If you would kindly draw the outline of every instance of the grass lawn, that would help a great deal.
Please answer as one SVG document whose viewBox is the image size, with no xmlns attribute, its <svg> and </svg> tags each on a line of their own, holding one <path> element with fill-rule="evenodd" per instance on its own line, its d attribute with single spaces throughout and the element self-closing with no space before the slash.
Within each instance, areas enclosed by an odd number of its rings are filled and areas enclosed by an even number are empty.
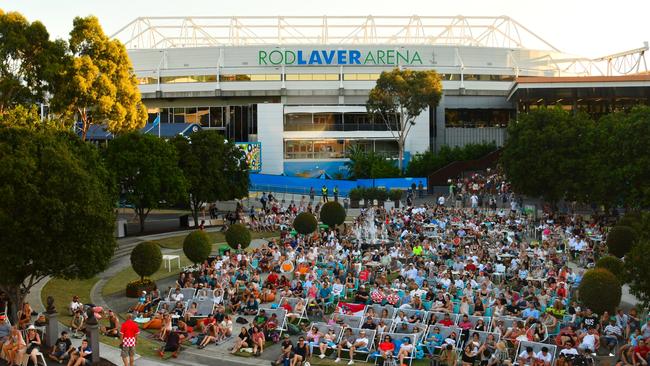
<svg viewBox="0 0 650 366">
<path fill-rule="evenodd" d="M 182 234 L 154 241 L 164 248 L 175 249 L 182 249 L 183 244 L 186 234 Z M 216 243 L 225 243 L 226 240 L 224 232 L 207 232 L 208 235 L 213 244 Z M 273 232 L 251 232 L 252 239 L 265 238 L 279 237 L 280 234 L 278 230 Z"/>
<path fill-rule="evenodd" d="M 78 295 L 81 302 L 85 304 L 90 303 L 90 292 L 99 279 L 96 277 L 86 280 L 74 280 L 52 279 L 45 285 L 41 293 L 41 299 L 44 305 L 48 296 L 53 296 L 58 313 L 58 321 L 66 328 L 70 327 L 71 317 L 68 313 L 67 308 L 71 300 L 73 295 Z M 150 357 L 157 357 L 156 349 L 161 345 L 145 337 L 139 337 L 136 349 L 137 353 L 143 356 Z M 120 342 L 117 338 L 101 336 L 99 340 L 103 343 L 118 347 Z M 102 319 L 99 324 L 108 325 L 107 319 Z"/>
</svg>

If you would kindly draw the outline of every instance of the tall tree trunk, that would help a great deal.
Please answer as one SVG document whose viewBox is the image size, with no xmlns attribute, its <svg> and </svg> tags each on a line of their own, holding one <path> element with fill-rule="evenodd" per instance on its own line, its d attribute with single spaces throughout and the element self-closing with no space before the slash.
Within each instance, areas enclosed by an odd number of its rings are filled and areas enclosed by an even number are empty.
<svg viewBox="0 0 650 366">
<path fill-rule="evenodd" d="M 191 209 L 192 215 L 194 219 L 194 223 L 193 227 L 197 229 L 199 225 L 198 220 L 199 215 L 199 211 L 201 204 L 201 202 L 197 202 L 193 200 L 191 203 Z"/>
<path fill-rule="evenodd" d="M 139 220 L 140 232 L 141 233 L 145 232 L 144 231 L 145 225 L 145 221 L 147 214 L 148 213 L 145 213 L 144 209 L 140 208 L 134 208 Z"/>
<path fill-rule="evenodd" d="M 11 321 L 12 324 L 17 324 L 18 320 L 18 311 L 22 308 L 26 294 L 21 291 L 21 286 L 20 285 L 16 286 L 8 286 L 7 290 L 7 294 L 9 301 L 9 306 L 7 315 Z"/>
</svg>

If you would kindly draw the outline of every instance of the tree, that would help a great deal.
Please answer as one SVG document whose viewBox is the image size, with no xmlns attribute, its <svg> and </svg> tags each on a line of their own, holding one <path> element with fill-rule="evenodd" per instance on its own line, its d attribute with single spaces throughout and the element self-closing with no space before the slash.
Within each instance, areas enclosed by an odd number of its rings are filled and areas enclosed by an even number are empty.
<svg viewBox="0 0 650 366">
<path fill-rule="evenodd" d="M 53 110 L 64 114 L 70 118 L 78 118 L 81 122 L 81 133 L 84 140 L 90 124 L 105 124 L 109 132 L 120 133 L 141 129 L 147 122 L 147 112 L 141 98 L 136 77 L 124 45 L 118 40 L 106 36 L 97 18 L 93 16 L 84 18 L 78 17 L 74 19 L 69 42 L 69 51 L 73 58 L 70 66 L 64 77 L 61 91 L 54 96 L 52 103 Z"/>
<path fill-rule="evenodd" d="M 429 149 L 423 153 L 412 156 L 407 168 L 406 175 L 410 177 L 425 177 L 439 169 L 455 161 L 462 161 L 478 159 L 498 149 L 494 142 L 489 143 L 469 144 L 462 147 L 457 146 L 455 147 L 443 146 L 436 152 Z"/>
<path fill-rule="evenodd" d="M 607 270 L 602 268 L 598 268 L 589 270 L 585 273 L 580 283 L 578 291 L 578 298 L 583 305 L 593 310 L 596 314 L 601 314 L 605 311 L 612 313 L 620 303 L 622 294 L 621 285 L 616 276 Z"/>
<path fill-rule="evenodd" d="M 134 209 L 140 221 L 140 232 L 144 231 L 145 220 L 151 210 L 160 207 L 166 202 L 174 203 L 180 201 L 186 194 L 186 183 L 178 164 L 178 156 L 173 145 L 158 137 L 135 132 L 121 135 L 112 140 L 108 146 L 106 153 L 106 161 L 115 178 L 121 194 L 126 201 L 134 205 Z"/>
<path fill-rule="evenodd" d="M 212 249 L 210 241 L 208 235 L 204 231 L 198 230 L 192 232 L 185 237 L 183 244 L 183 251 L 186 257 L 195 264 L 203 262 L 210 254 Z"/>
<path fill-rule="evenodd" d="M 594 122 L 581 113 L 575 116 L 559 108 L 541 108 L 520 116 L 518 121 L 508 126 L 508 138 L 503 149 L 501 163 L 515 191 L 533 197 L 542 197 L 548 201 L 554 203 L 561 199 L 571 199 L 584 198 L 585 182 L 589 182 L 590 173 L 584 157 L 591 153 L 593 141 L 589 138 Z"/>
<path fill-rule="evenodd" d="M 249 178 L 245 156 L 241 150 L 231 142 L 227 142 L 222 134 L 217 131 L 204 130 L 193 133 L 188 139 L 180 135 L 172 140 L 179 154 L 179 165 L 188 184 L 188 191 L 190 195 L 190 204 L 195 226 L 198 226 L 198 217 L 201 209 L 206 202 L 225 201 L 243 197 L 248 194 Z"/>
<path fill-rule="evenodd" d="M 442 83 L 439 75 L 434 70 L 418 71 L 396 68 L 391 71 L 382 72 L 374 88 L 370 91 L 368 100 L 366 104 L 368 112 L 382 119 L 393 136 L 397 140 L 399 152 L 398 163 L 399 172 L 403 172 L 403 158 L 406 139 L 417 117 L 428 107 L 435 108 L 438 104 L 442 94 Z"/>
<path fill-rule="evenodd" d="M 643 308 L 650 306 L 650 256 L 647 254 L 650 253 L 650 240 L 643 238 L 634 245 L 626 257 L 624 265 L 624 277 L 629 286 L 630 292 L 640 301 Z"/>
<path fill-rule="evenodd" d="M 631 249 L 633 245 L 637 240 L 637 235 L 636 231 L 632 228 L 627 226 L 623 226 L 617 225 L 610 230 L 608 234 L 606 243 L 608 248 L 609 253 L 619 258 L 624 257 Z"/>
<path fill-rule="evenodd" d="M 61 41 L 51 41 L 44 25 L 38 21 L 30 22 L 19 13 L 15 12 L 4 13 L 0 8 L 0 116 L 9 109 L 18 105 L 28 106 L 43 101 L 45 93 L 57 93 L 60 76 L 68 66 L 70 60 L 65 53 L 65 43 Z"/>
<path fill-rule="evenodd" d="M 622 281 L 623 277 L 624 269 L 624 264 L 622 260 L 617 257 L 611 255 L 607 255 L 600 258 L 597 262 L 595 266 L 597 268 L 601 268 L 605 269 L 609 271 Z"/>
<path fill-rule="evenodd" d="M 332 227 L 342 224 L 345 220 L 346 216 L 346 212 L 342 205 L 335 201 L 331 201 L 326 203 L 321 207 L 320 216 L 321 221 L 325 224 Z"/>
<path fill-rule="evenodd" d="M 132 251 L 130 255 L 130 259 L 133 270 L 139 275 L 142 281 L 144 278 L 152 275 L 159 270 L 162 263 L 162 253 L 158 244 L 154 242 L 146 241 L 138 244 Z"/>
<path fill-rule="evenodd" d="M 397 177 L 400 175 L 399 169 L 395 166 L 393 161 L 389 160 L 382 156 L 372 151 L 366 151 L 357 146 L 353 146 L 348 152 L 347 155 L 348 161 L 344 164 L 348 170 L 348 177 L 352 179 L 384 178 Z"/>
<path fill-rule="evenodd" d="M 225 237 L 228 244 L 231 248 L 237 250 L 241 245 L 241 249 L 246 249 L 250 245 L 251 239 L 251 234 L 249 230 L 242 224 L 237 223 L 230 226 L 226 232 Z"/>
<path fill-rule="evenodd" d="M 298 214 L 294 220 L 293 225 L 295 230 L 299 233 L 305 235 L 311 234 L 316 230 L 318 226 L 318 222 L 315 216 L 308 212 L 303 212 Z"/>
<path fill-rule="evenodd" d="M 114 231 L 115 225 L 114 197 L 108 173 L 95 147 L 82 141 L 69 133 L 0 127 L 0 213 L 0 251 L 2 257 L 0 269 L 0 290 L 8 295 L 11 306 L 10 316 L 14 319 L 26 296 L 34 285 L 48 276 L 70 279 L 87 279 L 107 268 L 115 247 Z"/>
</svg>

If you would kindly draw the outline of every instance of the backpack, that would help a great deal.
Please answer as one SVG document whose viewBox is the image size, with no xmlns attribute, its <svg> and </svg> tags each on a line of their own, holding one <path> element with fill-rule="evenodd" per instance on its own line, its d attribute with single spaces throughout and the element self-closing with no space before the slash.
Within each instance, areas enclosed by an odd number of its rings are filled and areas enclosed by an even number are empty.
<svg viewBox="0 0 650 366">
<path fill-rule="evenodd" d="M 237 317 L 236 319 L 236 323 L 243 324 L 247 324 L 248 322 L 245 318 L 241 317 Z"/>
</svg>

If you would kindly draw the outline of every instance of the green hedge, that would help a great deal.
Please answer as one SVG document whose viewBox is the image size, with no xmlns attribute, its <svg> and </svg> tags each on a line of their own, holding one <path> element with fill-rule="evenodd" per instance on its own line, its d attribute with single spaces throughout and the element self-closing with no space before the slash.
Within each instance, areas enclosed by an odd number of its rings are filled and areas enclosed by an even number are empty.
<svg viewBox="0 0 650 366">
<path fill-rule="evenodd" d="M 141 277 L 141 281 L 145 277 L 150 276 L 160 269 L 162 262 L 162 254 L 159 245 L 154 242 L 146 241 L 138 244 L 131 252 L 130 259 L 133 270 Z"/>
<path fill-rule="evenodd" d="M 237 250 L 240 244 L 242 249 L 246 249 L 250 245 L 251 239 L 251 234 L 249 230 L 243 225 L 238 223 L 230 226 L 226 232 L 225 237 L 228 244 L 231 248 Z"/>
<path fill-rule="evenodd" d="M 603 268 L 595 268 L 586 272 L 581 280 L 578 291 L 578 297 L 583 307 L 588 307 L 597 314 L 601 314 L 605 311 L 612 313 L 620 304 L 622 293 L 620 282 L 617 277 L 608 270 Z"/>
<path fill-rule="evenodd" d="M 184 240 L 183 245 L 183 251 L 185 255 L 188 259 L 194 263 L 200 263 L 207 259 L 211 252 L 211 244 L 209 238 L 205 232 L 201 230 L 191 232 Z"/>
<path fill-rule="evenodd" d="M 301 212 L 294 220 L 293 225 L 295 230 L 299 233 L 305 235 L 311 234 L 316 230 L 318 226 L 318 222 L 316 218 L 313 214 L 306 212 Z"/>
<path fill-rule="evenodd" d="M 321 208 L 320 215 L 320 220 L 325 224 L 329 226 L 334 226 L 342 224 L 345 220 L 346 216 L 346 212 L 344 208 L 339 203 L 334 201 L 326 202 Z"/>
<path fill-rule="evenodd" d="M 609 253 L 620 258 L 624 257 L 628 253 L 637 239 L 637 233 L 632 227 L 619 225 L 612 228 L 609 232 L 607 236 L 607 245 Z"/>
<path fill-rule="evenodd" d="M 622 260 L 617 257 L 610 255 L 608 255 L 603 257 L 598 260 L 595 266 L 597 268 L 601 268 L 605 269 L 609 271 L 613 274 L 620 280 L 622 279 L 624 271 L 624 264 Z"/>
</svg>

